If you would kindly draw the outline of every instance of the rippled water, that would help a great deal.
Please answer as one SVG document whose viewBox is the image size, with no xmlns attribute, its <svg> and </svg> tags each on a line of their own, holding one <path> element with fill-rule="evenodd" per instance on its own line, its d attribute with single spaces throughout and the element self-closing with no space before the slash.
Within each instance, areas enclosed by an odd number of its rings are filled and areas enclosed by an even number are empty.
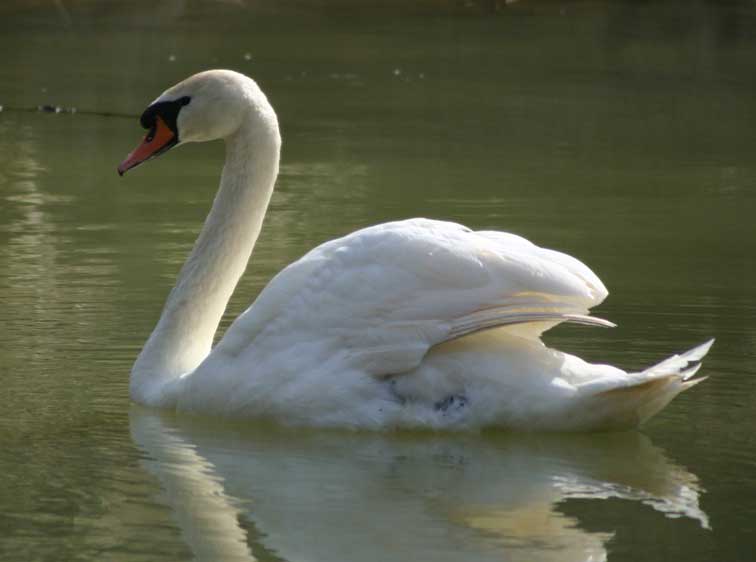
<svg viewBox="0 0 756 562">
<path fill-rule="evenodd" d="M 36 3 L 7 0 L 0 9 L 0 192 L 0 507 L 0 558 L 10 560 L 513 560 L 752 560 L 756 511 L 756 366 L 756 192 L 755 11 L 750 2 L 557 3 L 523 0 L 489 13 L 490 4 L 422 3 L 356 11 L 349 3 L 283 8 L 273 3 L 91 2 Z M 472 227 L 508 230 L 582 258 L 603 278 L 612 293 L 598 314 L 620 324 L 612 332 L 562 327 L 548 335 L 549 342 L 590 359 L 636 369 L 715 335 L 718 340 L 702 372 L 711 378 L 676 400 L 640 433 L 583 436 L 391 434 L 291 431 L 162 415 L 129 405 L 128 369 L 150 330 L 212 199 L 222 157 L 220 145 L 187 146 L 119 180 L 114 168 L 141 135 L 135 118 L 94 116 L 87 111 L 137 115 L 165 86 L 206 67 L 231 67 L 256 76 L 280 114 L 284 138 L 282 172 L 252 264 L 230 305 L 223 327 L 247 305 L 273 274 L 317 243 L 375 222 L 418 215 L 457 220 Z M 44 104 L 78 108 L 77 114 L 18 111 Z"/>
</svg>

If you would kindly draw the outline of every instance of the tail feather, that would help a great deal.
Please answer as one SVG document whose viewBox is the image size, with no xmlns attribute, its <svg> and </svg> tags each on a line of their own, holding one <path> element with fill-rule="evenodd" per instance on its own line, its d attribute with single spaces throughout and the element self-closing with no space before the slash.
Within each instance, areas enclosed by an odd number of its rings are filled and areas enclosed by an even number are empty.
<svg viewBox="0 0 756 562">
<path fill-rule="evenodd" d="M 715 340 L 711 339 L 706 342 L 682 354 L 673 356 L 647 369 L 643 372 L 651 376 L 680 375 L 691 369 L 691 366 L 696 367 L 700 366 L 700 362 L 709 351 Z M 690 378 L 695 372 L 685 377 L 684 379 Z"/>
<path fill-rule="evenodd" d="M 594 411 L 593 426 L 598 429 L 628 429 L 641 425 L 661 410 L 675 397 L 682 392 L 703 381 L 706 377 L 693 378 L 701 367 L 700 361 L 705 357 L 714 342 L 713 338 L 683 354 L 673 356 L 639 373 L 635 373 L 627 385 L 602 391 L 586 397 L 589 406 Z"/>
<path fill-rule="evenodd" d="M 688 381 L 694 377 L 700 369 L 702 365 L 700 362 L 686 369 L 680 371 L 679 373 L 681 377 L 684 381 Z"/>
</svg>

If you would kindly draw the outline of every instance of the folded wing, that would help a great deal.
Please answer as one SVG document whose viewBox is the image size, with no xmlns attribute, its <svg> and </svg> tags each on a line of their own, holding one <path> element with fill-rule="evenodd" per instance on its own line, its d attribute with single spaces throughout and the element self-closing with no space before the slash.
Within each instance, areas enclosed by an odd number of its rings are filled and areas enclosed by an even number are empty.
<svg viewBox="0 0 756 562">
<path fill-rule="evenodd" d="M 565 321 L 606 326 L 612 323 L 588 316 L 588 310 L 606 298 L 607 290 L 595 274 L 583 263 L 565 254 L 537 247 L 520 236 L 497 232 L 474 232 L 458 224 L 424 219 L 413 219 L 370 227 L 321 245 L 279 273 L 260 294 L 254 305 L 237 319 L 213 352 L 238 356 L 251 347 L 270 353 L 307 349 L 309 356 L 330 360 L 335 354 L 347 365 L 377 376 L 401 373 L 415 368 L 432 346 L 484 329 L 503 327 L 523 337 L 536 338 L 546 329 Z"/>
</svg>

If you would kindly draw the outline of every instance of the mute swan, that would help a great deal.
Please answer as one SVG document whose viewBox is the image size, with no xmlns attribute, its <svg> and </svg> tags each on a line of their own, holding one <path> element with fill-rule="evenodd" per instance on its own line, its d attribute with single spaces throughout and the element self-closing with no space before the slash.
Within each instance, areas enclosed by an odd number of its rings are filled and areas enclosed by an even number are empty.
<svg viewBox="0 0 756 562">
<path fill-rule="evenodd" d="M 149 131 L 142 142 L 118 167 L 119 175 L 181 143 L 224 139 L 227 152 L 219 189 L 202 230 L 168 298 L 157 325 L 133 366 L 130 382 L 131 398 L 147 406 L 238 417 L 264 417 L 295 425 L 383 428 L 399 427 L 474 428 L 489 426 L 542 430 L 622 429 L 637 426 L 664 407 L 675 395 L 702 380 L 692 378 L 714 340 L 635 374 L 605 365 L 595 365 L 543 345 L 540 334 L 561 321 L 612 327 L 612 323 L 589 316 L 587 310 L 603 301 L 608 290 L 586 265 L 568 255 L 536 246 L 519 236 L 498 232 L 476 232 L 457 224 L 421 218 L 376 225 L 321 245 L 279 273 L 211 350 L 213 337 L 230 296 L 247 263 L 259 233 L 278 172 L 281 141 L 276 114 L 254 80 L 229 70 L 209 70 L 195 75 L 163 92 L 143 113 L 140 124 Z"/>
</svg>

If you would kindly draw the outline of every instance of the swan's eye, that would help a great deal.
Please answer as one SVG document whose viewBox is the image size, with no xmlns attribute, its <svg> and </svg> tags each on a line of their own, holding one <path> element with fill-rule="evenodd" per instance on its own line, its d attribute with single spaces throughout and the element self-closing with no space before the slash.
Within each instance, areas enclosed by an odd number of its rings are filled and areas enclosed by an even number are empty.
<svg viewBox="0 0 756 562">
<path fill-rule="evenodd" d="M 157 113 L 155 107 L 151 106 L 146 109 L 140 118 L 140 123 L 144 129 L 153 129 L 155 124 Z"/>
<path fill-rule="evenodd" d="M 191 96 L 184 96 L 175 100 L 158 102 L 148 107 L 143 113 L 140 118 L 140 122 L 143 128 L 150 130 L 146 139 L 148 143 L 155 136 L 156 122 L 157 118 L 160 117 L 176 135 L 177 133 L 177 126 L 176 121 L 181 108 L 189 104 L 191 100 Z"/>
</svg>

